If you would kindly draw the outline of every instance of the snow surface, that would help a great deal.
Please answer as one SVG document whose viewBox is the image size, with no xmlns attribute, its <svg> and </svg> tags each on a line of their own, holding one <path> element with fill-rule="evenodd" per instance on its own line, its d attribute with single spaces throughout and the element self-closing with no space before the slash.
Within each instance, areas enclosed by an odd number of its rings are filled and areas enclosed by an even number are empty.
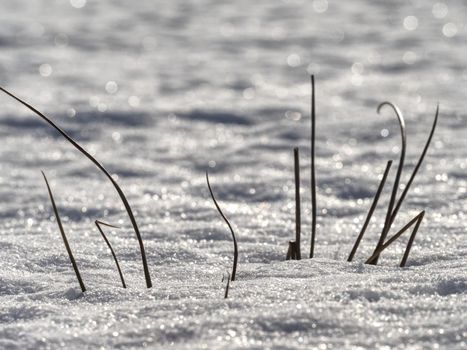
<svg viewBox="0 0 467 350">
<path fill-rule="evenodd" d="M 115 191 L 98 170 L 45 123 L 5 95 L 1 95 L 0 130 L 0 349 L 85 348 L 268 349 L 467 349 L 467 292 L 466 230 L 467 156 L 465 98 L 467 91 L 465 15 L 467 8 L 465 1 L 297 1 L 191 1 L 3 0 L 0 5 L 0 83 L 48 114 L 100 160 L 118 179 L 136 213 L 146 247 L 154 288 L 145 289 L 137 241 Z M 408 132 L 408 151 L 402 184 L 407 180 L 428 135 L 438 100 L 441 108 L 439 124 L 430 150 L 394 227 L 401 227 L 424 208 L 427 212 L 405 269 L 398 268 L 407 237 L 383 253 L 378 267 L 363 264 L 377 243 L 396 167 L 353 264 L 345 261 L 361 226 L 388 159 L 398 160 L 400 141 L 396 120 L 388 109 L 378 116 L 375 107 L 385 99 L 398 104 L 405 113 Z M 287 242 L 294 236 L 293 146 L 301 148 L 303 216 L 303 255 L 308 250 L 310 230 L 309 73 L 317 74 L 317 147 L 318 223 L 315 260 L 285 261 Z M 211 174 L 211 183 L 221 205 L 237 230 L 240 251 L 237 281 L 232 283 L 227 301 L 221 276 L 231 269 L 232 247 L 230 233 L 211 202 L 203 174 L 207 168 Z M 75 256 L 88 291 L 82 296 L 61 240 L 40 170 L 48 175 Z M 122 289 L 112 258 L 93 223 L 96 218 L 124 227 L 106 230 L 119 258 L 129 289 Z"/>
</svg>

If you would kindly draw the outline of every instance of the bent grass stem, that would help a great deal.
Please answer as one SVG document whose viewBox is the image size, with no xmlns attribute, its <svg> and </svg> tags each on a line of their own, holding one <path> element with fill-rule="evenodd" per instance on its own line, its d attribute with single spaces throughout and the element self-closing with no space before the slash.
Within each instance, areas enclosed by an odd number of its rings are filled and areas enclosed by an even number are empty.
<svg viewBox="0 0 467 350">
<path fill-rule="evenodd" d="M 122 284 L 123 288 L 126 288 L 126 284 L 119 264 L 117 257 L 109 241 L 106 236 L 101 227 L 101 225 L 109 227 L 118 229 L 119 227 L 110 224 L 97 220 L 95 220 L 95 224 L 97 227 L 100 233 L 107 245 L 110 250 L 116 265 Z"/>
<path fill-rule="evenodd" d="M 218 204 L 217 200 L 216 200 L 211 187 L 209 180 L 209 176 L 207 170 L 206 172 L 206 177 L 207 183 L 211 197 L 219 213 L 229 228 L 230 229 L 234 245 L 234 251 L 233 266 L 232 270 L 231 279 L 233 281 L 235 281 L 237 265 L 238 257 L 238 247 L 237 242 L 234 231 L 229 221 L 224 214 Z"/>
</svg>

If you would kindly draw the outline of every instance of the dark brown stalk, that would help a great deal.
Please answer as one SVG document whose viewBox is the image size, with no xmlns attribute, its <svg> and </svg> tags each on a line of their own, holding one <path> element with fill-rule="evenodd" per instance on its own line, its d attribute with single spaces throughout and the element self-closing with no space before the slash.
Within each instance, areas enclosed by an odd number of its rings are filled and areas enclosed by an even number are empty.
<svg viewBox="0 0 467 350">
<path fill-rule="evenodd" d="M 381 253 L 383 251 L 388 247 L 396 240 L 415 223 L 417 223 L 415 226 L 409 241 L 410 245 L 407 246 L 402 263 L 403 261 L 405 263 L 411 247 L 414 239 L 425 213 L 425 211 L 422 211 L 400 230 L 394 235 L 385 243 L 381 245 L 365 263 L 370 265 Z"/>
<path fill-rule="evenodd" d="M 286 260 L 297 260 L 296 251 L 296 242 L 292 241 L 289 241 L 288 252 L 287 250 Z"/>
<path fill-rule="evenodd" d="M 79 283 L 81 289 L 83 293 L 87 290 L 86 289 L 82 279 L 77 265 L 70 247 L 65 233 L 62 224 L 55 202 L 52 192 L 45 174 L 41 171 L 45 181 L 54 212 L 59 229 L 65 246 L 70 260 L 72 264 L 74 271 Z"/>
<path fill-rule="evenodd" d="M 233 281 L 235 281 L 236 273 L 238 258 L 238 249 L 237 242 L 234 231 L 230 223 L 223 213 L 218 204 L 216 200 L 210 185 L 208 173 L 206 170 L 206 177 L 207 183 L 210 193 L 210 194 L 217 209 L 219 213 L 229 228 L 230 229 L 234 245 L 234 251 L 233 266 L 232 270 L 231 279 Z"/>
<path fill-rule="evenodd" d="M 122 272 L 116 255 L 111 245 L 103 231 L 100 225 L 102 225 L 113 228 L 117 228 L 118 229 L 119 227 L 97 220 L 95 220 L 95 224 L 97 227 L 100 233 L 107 245 L 110 250 L 116 265 L 122 284 L 123 288 L 126 288 L 126 286 Z"/>
<path fill-rule="evenodd" d="M 295 241 L 296 253 L 296 259 L 301 260 L 301 215 L 300 192 L 300 177 L 299 154 L 299 149 L 294 147 L 294 164 L 295 186 L 295 215 L 296 237 Z"/>
<path fill-rule="evenodd" d="M 377 111 L 379 114 L 382 107 L 386 106 L 386 105 L 392 108 L 396 115 L 400 126 L 402 149 L 401 147 L 400 160 L 398 166 L 395 180 L 393 186 L 393 188 L 387 212 L 384 226 L 377 245 L 375 251 L 383 244 L 391 227 L 392 223 L 391 219 L 394 205 L 396 200 L 398 190 L 401 176 L 404 164 L 405 157 L 406 151 L 406 131 L 405 122 L 402 113 L 399 108 L 390 102 L 385 101 L 378 106 Z M 372 264 L 376 265 L 378 261 L 379 255 L 372 262 Z"/>
<path fill-rule="evenodd" d="M 229 298 L 228 297 L 230 282 L 230 277 L 231 277 L 229 272 L 227 272 L 227 281 L 225 289 L 224 298 L 225 299 Z M 222 282 L 224 279 L 223 277 Z"/>
<path fill-rule="evenodd" d="M 378 188 L 367 216 L 363 226 L 355 242 L 347 261 L 350 262 L 352 261 L 362 239 L 367 228 L 378 203 L 381 193 L 383 189 L 390 169 L 392 165 L 392 159 L 386 163 L 387 165 L 384 174 Z"/>
<path fill-rule="evenodd" d="M 407 260 L 409 255 L 417 232 L 422 221 L 424 217 L 425 212 L 423 211 L 419 216 L 419 218 L 407 244 L 405 252 L 400 264 L 400 267 L 405 267 Z"/>
<path fill-rule="evenodd" d="M 317 210 L 316 201 L 316 190 L 315 167 L 315 123 L 316 119 L 315 108 L 315 90 L 314 75 L 311 75 L 311 191 L 312 211 L 311 234 L 310 252 L 309 257 L 312 258 L 314 257 L 314 251 L 316 231 Z"/>
<path fill-rule="evenodd" d="M 291 260 L 292 254 L 292 241 L 289 241 L 288 249 L 286 255 L 286 260 Z"/>
<path fill-rule="evenodd" d="M 79 151 L 84 155 L 102 171 L 113 185 L 120 197 L 120 198 L 124 205 L 133 227 L 139 244 L 143 265 L 145 279 L 147 288 L 152 288 L 152 283 L 146 257 L 143 241 L 139 231 L 139 229 L 132 211 L 131 207 L 119 185 L 112 177 L 108 171 L 104 168 L 102 164 L 98 161 L 81 146 L 75 141 L 63 130 L 59 127 L 49 118 L 32 106 L 13 94 L 1 87 L 0 90 L 22 104 L 44 120 L 56 130 Z"/>
</svg>

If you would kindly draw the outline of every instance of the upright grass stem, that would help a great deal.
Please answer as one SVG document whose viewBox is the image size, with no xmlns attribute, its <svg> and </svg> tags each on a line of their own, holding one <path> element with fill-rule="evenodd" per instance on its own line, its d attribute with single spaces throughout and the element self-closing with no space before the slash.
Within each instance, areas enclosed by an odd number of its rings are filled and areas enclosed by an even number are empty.
<svg viewBox="0 0 467 350">
<path fill-rule="evenodd" d="M 79 283 L 81 289 L 83 293 L 87 290 L 82 279 L 77 265 L 70 247 L 65 233 L 63 227 L 58 211 L 51 189 L 45 174 L 41 171 L 45 181 L 54 212 L 59 229 L 65 246 L 70 260 L 72 264 L 74 271 Z"/>
<path fill-rule="evenodd" d="M 119 228 L 119 227 L 97 220 L 95 220 L 95 224 L 97 227 L 100 233 L 107 245 L 110 250 L 116 265 L 122 284 L 123 288 L 126 288 L 125 280 L 124 279 L 118 260 L 116 255 L 109 241 L 106 236 L 101 227 L 101 225 L 113 228 Z"/>
<path fill-rule="evenodd" d="M 311 190 L 312 212 L 311 231 L 311 235 L 310 252 L 309 257 L 312 258 L 314 257 L 314 252 L 316 233 L 317 208 L 316 203 L 316 189 L 315 166 L 315 124 L 316 120 L 315 101 L 315 88 L 314 75 L 311 75 Z"/>
<path fill-rule="evenodd" d="M 233 266 L 232 270 L 231 279 L 233 281 L 235 281 L 236 273 L 238 258 L 238 247 L 236 237 L 233 229 L 229 221 L 224 214 L 220 208 L 216 199 L 213 193 L 209 180 L 209 176 L 207 170 L 206 173 L 206 179 L 210 194 L 213 201 L 219 213 L 229 228 L 230 229 L 234 245 L 234 251 Z"/>
<path fill-rule="evenodd" d="M 347 261 L 350 262 L 352 261 L 358 248 L 361 241 L 365 233 L 379 200 L 379 198 L 383 189 L 390 169 L 392 165 L 392 160 L 388 161 L 381 181 L 378 188 L 367 216 L 363 226 L 355 242 Z"/>
<path fill-rule="evenodd" d="M 120 198 L 124 205 L 131 222 L 139 244 L 143 265 L 144 274 L 147 288 L 152 288 L 152 283 L 147 262 L 143 241 L 137 224 L 130 205 L 125 195 L 118 184 L 100 162 L 98 161 L 81 146 L 75 141 L 63 130 L 58 126 L 49 118 L 32 106 L 0 86 L 0 90 L 22 104 L 44 120 L 56 130 L 79 151 L 84 155 L 102 171 L 115 188 L 120 197 Z"/>
<path fill-rule="evenodd" d="M 296 260 L 301 260 L 301 215 L 300 192 L 300 175 L 299 154 L 299 150 L 296 146 L 294 149 L 294 168 L 295 190 L 295 226 L 296 230 L 295 235 L 296 233 L 295 245 L 296 251 L 295 256 L 296 254 Z"/>
</svg>

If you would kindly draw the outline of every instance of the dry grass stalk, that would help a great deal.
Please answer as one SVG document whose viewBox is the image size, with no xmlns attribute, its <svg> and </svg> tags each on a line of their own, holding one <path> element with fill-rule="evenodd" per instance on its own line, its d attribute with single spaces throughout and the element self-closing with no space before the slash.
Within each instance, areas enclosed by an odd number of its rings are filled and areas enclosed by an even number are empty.
<svg viewBox="0 0 467 350">
<path fill-rule="evenodd" d="M 233 266 L 232 270 L 231 279 L 233 281 L 235 281 L 238 258 L 238 247 L 236 237 L 233 229 L 229 221 L 224 214 L 220 208 L 216 199 L 213 193 L 209 180 L 209 176 L 207 170 L 206 172 L 206 179 L 209 191 L 212 199 L 219 213 L 229 228 L 231 233 L 234 245 L 234 249 Z"/>
<path fill-rule="evenodd" d="M 83 293 L 87 290 L 86 289 L 75 260 L 71 249 L 66 236 L 58 211 L 51 189 L 45 174 L 41 171 L 45 181 L 56 219 L 61 235 L 74 271 L 79 283 L 81 289 Z"/>
<path fill-rule="evenodd" d="M 126 284 L 119 264 L 117 257 L 109 241 L 103 231 L 101 227 L 101 225 L 113 228 L 117 228 L 118 229 L 119 227 L 110 224 L 97 220 L 94 222 L 107 245 L 110 250 L 116 265 L 122 284 L 123 288 L 126 288 Z"/>
<path fill-rule="evenodd" d="M 115 188 L 120 197 L 120 198 L 124 205 L 131 222 L 139 244 L 143 265 L 144 274 L 147 288 L 152 288 L 152 283 L 147 262 L 144 246 L 141 235 L 130 205 L 125 195 L 118 184 L 100 162 L 96 159 L 74 140 L 63 130 L 58 126 L 49 118 L 32 106 L 0 86 L 0 90 L 2 91 L 26 107 L 44 120 L 56 130 L 79 151 L 84 155 L 102 171 Z"/>
<path fill-rule="evenodd" d="M 390 169 L 392 165 L 392 160 L 388 161 L 388 162 L 381 181 L 378 188 L 370 208 L 363 226 L 355 242 L 347 261 L 350 262 L 352 261 L 362 239 L 365 233 L 374 212 L 378 203 L 381 193 L 383 189 Z"/>
</svg>

